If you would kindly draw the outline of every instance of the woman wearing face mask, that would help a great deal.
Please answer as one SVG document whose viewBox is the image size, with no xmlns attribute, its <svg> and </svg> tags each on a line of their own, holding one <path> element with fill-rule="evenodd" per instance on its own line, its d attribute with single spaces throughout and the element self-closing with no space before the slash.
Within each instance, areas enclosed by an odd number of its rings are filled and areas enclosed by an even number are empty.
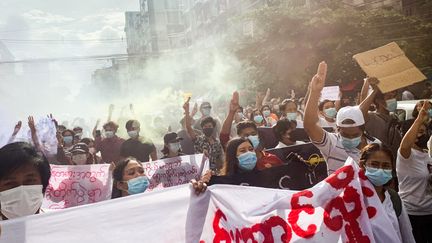
<svg viewBox="0 0 432 243">
<path fill-rule="evenodd" d="M 402 202 L 396 191 L 392 190 L 389 186 L 392 176 L 394 158 L 391 150 L 385 146 L 377 143 L 372 143 L 363 148 L 360 158 L 360 167 L 365 171 L 365 175 L 373 185 L 378 196 L 383 205 L 386 214 L 390 220 L 394 229 L 396 231 L 401 242 L 406 243 L 410 242 L 414 243 L 415 241 L 412 232 L 412 230 L 408 215 Z"/>
<path fill-rule="evenodd" d="M 63 165 L 70 164 L 71 155 L 70 152 L 74 144 L 74 138 L 75 134 L 72 130 L 66 129 L 61 134 L 60 136 L 59 133 L 57 137 L 58 141 L 58 145 L 56 158 L 58 163 Z"/>
<path fill-rule="evenodd" d="M 301 141 L 297 141 L 293 132 L 296 128 L 296 121 L 291 121 L 286 119 L 282 119 L 278 121 L 276 125 L 272 128 L 275 136 L 278 140 L 279 142 L 277 146 L 274 148 L 282 148 L 294 145 L 303 144 L 305 143 Z"/>
<path fill-rule="evenodd" d="M 261 107 L 260 111 L 265 120 L 265 123 L 267 127 L 271 127 L 275 125 L 277 121 L 271 116 L 275 114 L 272 114 L 271 111 L 270 106 L 266 105 L 265 105 Z"/>
<path fill-rule="evenodd" d="M 171 132 L 173 133 L 169 133 L 164 136 L 164 147 L 162 151 L 162 153 L 165 155 L 161 158 L 163 159 L 176 157 L 184 155 L 182 152 L 180 142 L 182 140 L 184 140 L 180 137 L 178 137 L 177 133 Z"/>
<path fill-rule="evenodd" d="M 90 138 L 84 138 L 79 142 L 84 143 L 88 146 L 89 152 L 93 158 L 93 161 L 97 164 L 98 164 L 102 163 L 102 159 L 99 155 L 98 157 L 95 146 L 94 140 Z"/>
<path fill-rule="evenodd" d="M 284 100 L 280 106 L 281 114 L 282 114 L 281 118 L 285 118 L 289 120 L 295 120 L 297 123 L 297 127 L 303 127 L 303 115 L 298 111 L 298 107 L 294 100 L 293 100 L 288 99 Z"/>
<path fill-rule="evenodd" d="M 432 159 L 428 156 L 427 143 L 429 137 L 425 123 L 429 118 L 428 112 L 431 107 L 430 102 L 423 102 L 422 108 L 410 129 L 406 133 L 402 140 L 400 147 L 397 154 L 396 169 L 399 182 L 399 194 L 407 210 L 411 223 L 416 242 L 432 242 L 432 232 L 430 228 L 432 224 L 432 176 L 429 170 L 428 166 L 432 163 Z"/>
<path fill-rule="evenodd" d="M 262 114 L 261 113 L 258 109 L 254 109 L 251 114 L 249 119 L 255 123 L 257 127 L 263 127 L 267 126 L 266 120 L 264 119 L 264 115 Z"/>
<path fill-rule="evenodd" d="M 320 119 L 319 121 L 321 126 L 324 127 L 332 127 L 335 132 L 337 128 L 336 124 L 336 120 L 337 111 L 334 102 L 329 100 L 325 100 L 321 102 L 320 103 L 318 107 L 320 115 Z"/>
<path fill-rule="evenodd" d="M 71 150 L 71 164 L 73 165 L 77 165 L 94 164 L 93 156 L 92 155 L 89 151 L 89 150 L 88 146 L 84 143 L 76 143 Z"/>
<path fill-rule="evenodd" d="M 6 145 L 0 149 L 0 220 L 6 220 L 40 213 L 44 194 L 48 185 L 51 174 L 50 166 L 46 158 L 38 152 L 34 147 L 27 143 L 21 142 L 17 142 Z"/>
<path fill-rule="evenodd" d="M 144 169 L 141 163 L 134 158 L 130 157 L 124 160 L 119 162 L 115 167 L 113 171 L 113 176 L 114 180 L 112 198 L 124 197 L 130 195 L 146 192 L 144 191 L 149 187 L 150 181 L 144 173 Z"/>
</svg>

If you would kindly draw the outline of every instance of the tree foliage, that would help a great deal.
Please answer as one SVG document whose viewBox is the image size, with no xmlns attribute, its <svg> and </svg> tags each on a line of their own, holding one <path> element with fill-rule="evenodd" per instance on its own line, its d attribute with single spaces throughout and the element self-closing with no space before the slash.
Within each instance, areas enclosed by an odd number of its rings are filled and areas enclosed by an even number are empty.
<svg viewBox="0 0 432 243">
<path fill-rule="evenodd" d="M 305 90 L 310 79 L 316 71 L 317 64 L 323 59 L 329 64 L 328 83 L 346 82 L 366 76 L 352 58 L 354 54 L 366 51 L 389 43 L 393 41 L 397 42 L 409 57 L 419 68 L 432 67 L 432 24 L 427 21 L 414 17 L 407 17 L 393 10 L 378 9 L 368 10 L 353 9 L 343 5 L 331 3 L 312 10 L 304 8 L 294 8 L 279 6 L 266 7 L 232 21 L 247 22 L 252 20 L 254 28 L 252 36 L 245 36 L 239 32 L 231 43 L 230 47 L 242 62 L 249 75 L 248 87 L 254 86 L 257 90 L 264 90 L 268 87 L 272 87 L 280 95 L 285 96 L 289 89 Z"/>
</svg>

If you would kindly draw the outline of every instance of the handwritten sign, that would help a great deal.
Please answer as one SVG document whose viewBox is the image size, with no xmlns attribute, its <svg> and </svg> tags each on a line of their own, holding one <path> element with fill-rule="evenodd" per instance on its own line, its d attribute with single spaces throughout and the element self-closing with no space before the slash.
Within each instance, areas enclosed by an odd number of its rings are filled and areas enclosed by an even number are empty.
<svg viewBox="0 0 432 243">
<path fill-rule="evenodd" d="M 202 173 L 208 170 L 209 166 L 208 159 L 202 154 L 198 154 L 196 155 L 189 155 L 161 160 L 143 163 L 144 172 L 150 180 L 150 184 L 147 191 L 157 190 L 165 188 L 179 185 L 187 183 L 192 179 L 200 179 Z"/>
<path fill-rule="evenodd" d="M 56 165 L 51 165 L 51 177 L 47 189 L 43 203 L 42 208 L 55 209 L 61 209 L 75 206 L 84 205 L 101 201 L 106 200 L 111 198 L 111 193 L 112 183 L 108 164 L 102 164 L 100 165 L 82 165 L 78 166 Z"/>
<path fill-rule="evenodd" d="M 421 81 L 426 79 L 425 75 L 406 57 L 404 53 L 396 43 L 392 42 L 384 46 L 368 51 L 354 55 L 353 57 L 364 71 L 369 77 L 375 77 L 380 81 L 378 86 L 383 93 L 389 92 Z"/>
<path fill-rule="evenodd" d="M 328 87 L 324 87 L 321 93 L 320 101 L 327 100 L 333 101 L 340 100 L 339 93 L 340 93 L 339 86 L 326 86 Z"/>
</svg>

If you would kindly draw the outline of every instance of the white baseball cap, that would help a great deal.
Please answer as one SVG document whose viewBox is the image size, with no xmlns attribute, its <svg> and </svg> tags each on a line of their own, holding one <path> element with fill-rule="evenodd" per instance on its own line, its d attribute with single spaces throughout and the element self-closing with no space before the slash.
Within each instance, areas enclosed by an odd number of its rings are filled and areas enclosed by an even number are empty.
<svg viewBox="0 0 432 243">
<path fill-rule="evenodd" d="M 336 125 L 339 127 L 356 127 L 361 126 L 365 124 L 365 122 L 362 111 L 360 110 L 359 106 L 348 106 L 341 108 L 338 112 L 336 118 Z M 355 122 L 352 124 L 344 124 L 344 120 L 345 122 L 347 120 L 351 120 Z"/>
</svg>

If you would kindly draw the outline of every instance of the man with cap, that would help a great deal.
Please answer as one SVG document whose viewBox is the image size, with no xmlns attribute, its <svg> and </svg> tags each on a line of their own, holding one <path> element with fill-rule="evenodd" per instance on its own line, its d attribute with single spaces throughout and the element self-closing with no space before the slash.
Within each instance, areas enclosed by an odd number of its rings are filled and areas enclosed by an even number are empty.
<svg viewBox="0 0 432 243">
<path fill-rule="evenodd" d="M 125 158 L 129 157 L 133 157 L 142 162 L 147 162 L 151 160 L 157 160 L 157 156 L 156 149 L 154 145 L 151 141 L 147 141 L 143 136 L 140 136 L 140 123 L 136 120 L 128 120 L 125 127 L 130 138 L 123 143 L 120 149 L 120 155 Z"/>
<path fill-rule="evenodd" d="M 194 124 L 193 128 L 202 132 L 203 130 L 201 126 L 201 122 L 206 118 L 211 116 L 211 113 L 212 107 L 210 103 L 205 101 L 201 103 L 200 108 L 201 118 L 198 119 Z M 214 116 L 212 116 L 213 120 L 217 123 L 216 124 L 213 134 L 215 137 L 219 137 L 219 136 L 221 129 L 221 123 L 219 119 Z"/>
<path fill-rule="evenodd" d="M 318 114 L 318 104 L 325 81 L 327 70 L 327 64 L 322 61 L 319 65 L 317 74 L 312 79 L 310 85 L 310 94 L 305 108 L 304 127 L 312 142 L 321 152 L 327 163 L 328 174 L 332 173 L 344 165 L 347 158 L 351 157 L 358 162 L 360 158 L 360 152 L 362 148 L 371 143 L 380 143 L 379 140 L 365 134 L 364 127 L 365 122 L 362 111 L 364 107 L 354 106 L 349 106 L 341 108 L 338 112 L 336 119 L 337 133 L 330 133 L 324 130 L 318 123 L 319 119 Z"/>
<path fill-rule="evenodd" d="M 180 143 L 180 141 L 184 139 L 180 137 L 175 132 L 171 132 L 171 133 L 166 134 L 163 139 L 164 139 L 164 147 L 161 152 L 165 155 L 161 158 L 163 159 L 176 157 L 184 155 L 184 153 L 182 153 L 182 149 Z"/>
<path fill-rule="evenodd" d="M 76 165 L 92 164 L 94 163 L 93 158 L 94 157 L 90 154 L 88 146 L 84 143 L 76 143 L 72 148 L 70 152 L 71 154 L 71 164 Z"/>
</svg>

